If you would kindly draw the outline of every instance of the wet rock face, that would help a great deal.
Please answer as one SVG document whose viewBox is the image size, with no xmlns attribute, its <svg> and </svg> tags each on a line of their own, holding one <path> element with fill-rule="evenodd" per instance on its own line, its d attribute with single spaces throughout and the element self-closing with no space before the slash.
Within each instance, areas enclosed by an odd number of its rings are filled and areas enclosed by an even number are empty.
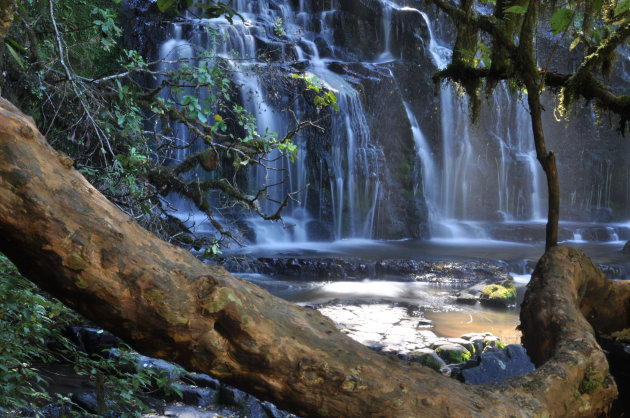
<svg viewBox="0 0 630 418">
<path fill-rule="evenodd" d="M 481 283 L 494 283 L 509 280 L 510 276 L 506 265 L 481 261 L 458 262 L 448 261 L 431 261 L 388 259 L 380 260 L 353 258 L 310 258 L 282 257 L 268 258 L 262 257 L 254 259 L 227 260 L 224 265 L 229 271 L 237 273 L 259 273 L 282 277 L 297 277 L 304 280 L 318 279 L 339 280 L 351 279 L 358 280 L 370 278 L 375 279 L 385 279 L 394 278 L 398 280 L 426 282 L 451 283 L 465 285 L 475 285 Z"/>
</svg>

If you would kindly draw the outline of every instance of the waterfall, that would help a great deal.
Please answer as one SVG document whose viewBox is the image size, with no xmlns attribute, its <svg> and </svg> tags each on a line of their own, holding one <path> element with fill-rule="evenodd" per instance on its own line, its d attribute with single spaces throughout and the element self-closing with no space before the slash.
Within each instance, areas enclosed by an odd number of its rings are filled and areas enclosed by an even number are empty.
<svg viewBox="0 0 630 418">
<path fill-rule="evenodd" d="M 159 50 L 160 57 L 192 57 L 195 51 L 214 51 L 232 70 L 233 95 L 240 97 L 239 103 L 255 116 L 258 131 L 283 135 L 295 120 L 285 109 L 292 102 L 297 120 L 315 119 L 327 128 L 325 133 L 304 133 L 293 138 L 299 150 L 295 163 L 275 151 L 265 156 L 265 167 L 250 168 L 245 182 L 251 191 L 266 187 L 269 199 L 261 202 L 261 209 L 272 214 L 289 192 L 305 189 L 283 212 L 284 224 L 267 222 L 250 213 L 230 209 L 228 215 L 250 226 L 252 239 L 259 244 L 352 238 L 420 238 L 418 223 L 438 238 L 478 238 L 492 235 L 488 227 L 516 223 L 541 223 L 546 205 L 544 175 L 535 156 L 529 115 L 523 100 L 500 83 L 491 97 L 483 104 L 479 125 L 470 124 L 467 99 L 449 83 L 441 85 L 437 100 L 417 91 L 436 68 L 444 69 L 453 52 L 435 36 L 428 14 L 393 0 L 375 0 L 354 5 L 341 1 L 237 0 L 233 5 L 245 19 L 235 18 L 232 25 L 225 18 L 199 19 L 194 11 L 173 24 Z M 616 172 L 623 170 L 618 161 L 599 160 L 592 164 L 600 182 L 585 183 L 576 207 L 608 209 L 616 194 Z M 294 72 L 316 77 L 322 88 L 336 93 L 339 112 L 318 111 L 307 99 L 296 99 L 286 79 Z M 171 196 L 182 217 L 200 224 L 202 216 L 175 196 Z M 176 125 L 181 145 L 189 142 L 186 128 Z M 182 149 L 166 157 L 179 161 L 186 158 L 188 150 Z M 270 81 L 270 73 L 279 72 L 278 81 Z M 207 26 L 216 36 L 207 35 Z"/>
<path fill-rule="evenodd" d="M 439 194 L 439 174 L 438 169 L 435 163 L 435 157 L 421 129 L 417 120 L 408 103 L 405 102 L 405 107 L 411 126 L 417 154 L 421 162 L 422 190 L 429 212 L 429 224 L 433 225 L 441 216 L 438 209 L 437 202 Z"/>
<path fill-rule="evenodd" d="M 536 159 L 528 111 L 518 99 L 509 94 L 505 85 L 499 84 L 489 103 L 484 106 L 479 127 L 472 126 L 469 118 L 466 98 L 458 97 L 451 86 L 443 85 L 440 90 L 440 113 L 442 154 L 440 182 L 441 197 L 436 202 L 439 216 L 433 219 L 446 228 L 432 228 L 438 235 L 443 234 L 456 237 L 460 234 L 471 237 L 484 236 L 484 231 L 470 222 L 487 219 L 489 210 L 493 220 L 538 220 L 542 217 L 543 203 L 542 171 Z M 451 51 L 436 41 L 428 15 L 420 11 L 429 29 L 429 50 L 434 65 L 439 69 L 444 69 L 450 60 Z M 486 193 L 485 188 L 496 187 L 496 203 L 488 204 L 489 198 L 484 203 L 486 208 L 478 208 L 479 200 L 476 195 Z M 482 160 L 494 165 L 496 175 L 495 179 L 485 178 Z"/>
<path fill-rule="evenodd" d="M 383 161 L 382 150 L 372 142 L 359 92 L 344 78 L 326 68 L 329 61 L 321 58 L 316 38 L 323 40 L 325 44 L 332 42 L 333 30 L 329 25 L 336 9 L 319 12 L 319 31 L 304 33 L 304 28 L 314 26 L 308 21 L 309 5 L 306 1 L 299 2 L 299 9 L 294 11 L 289 1 L 260 1 L 235 2 L 235 8 L 245 20 L 236 18 L 232 24 L 221 18 L 197 20 L 193 18 L 172 24 L 176 29 L 172 37 L 160 46 L 160 57 L 174 54 L 174 50 L 184 48 L 190 56 L 193 49 L 213 50 L 235 70 L 233 82 L 240 92 L 242 105 L 256 118 L 258 131 L 282 134 L 290 123 L 287 116 L 267 99 L 267 87 L 263 77 L 258 72 L 240 70 L 250 65 L 265 67 L 265 63 L 257 58 L 261 39 L 281 48 L 284 56 L 287 46 L 272 39 L 278 24 L 282 25 L 287 37 L 293 37 L 292 47 L 298 60 L 308 60 L 307 72 L 318 77 L 320 83 L 337 94 L 339 113 L 332 115 L 331 127 L 332 147 L 329 165 L 332 216 L 331 238 L 338 239 L 349 237 L 373 237 L 382 182 L 380 170 Z M 268 198 L 261 206 L 265 212 L 273 214 L 288 192 L 305 189 L 307 185 L 306 146 L 301 138 L 294 138 L 298 148 L 297 161 L 293 163 L 275 151 L 265 156 L 265 167 L 254 168 L 248 177 L 250 190 L 268 187 Z M 247 221 L 254 232 L 258 243 L 308 240 L 307 227 L 314 219 L 307 209 L 307 194 L 303 193 L 299 198 L 299 203 L 292 202 L 283 213 L 284 224 L 271 223 L 256 216 L 247 217 Z M 199 28 L 208 24 L 216 34 L 213 39 L 206 37 Z M 184 40 L 182 26 L 192 27 L 193 35 Z M 181 149 L 177 159 L 186 158 L 188 150 Z M 386 37 L 390 37 L 389 24 L 385 24 L 383 30 Z M 178 208 L 183 213 L 195 211 L 188 206 Z M 297 111 L 296 117 L 306 119 L 310 116 Z M 320 207 L 319 220 L 323 221 Z"/>
</svg>

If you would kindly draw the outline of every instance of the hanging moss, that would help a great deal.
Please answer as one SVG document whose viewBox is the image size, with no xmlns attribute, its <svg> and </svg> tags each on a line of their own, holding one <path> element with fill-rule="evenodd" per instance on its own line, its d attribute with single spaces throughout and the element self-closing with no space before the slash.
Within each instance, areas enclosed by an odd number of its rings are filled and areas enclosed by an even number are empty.
<svg viewBox="0 0 630 418">
<path fill-rule="evenodd" d="M 461 85 L 469 99 L 470 113 L 471 120 L 473 123 L 477 121 L 480 113 L 481 105 L 480 93 L 482 85 L 482 78 L 479 73 L 475 69 L 465 62 L 461 60 L 455 61 L 454 59 L 444 70 L 440 71 L 433 76 L 433 80 L 436 84 L 445 79 L 449 79 Z"/>
</svg>

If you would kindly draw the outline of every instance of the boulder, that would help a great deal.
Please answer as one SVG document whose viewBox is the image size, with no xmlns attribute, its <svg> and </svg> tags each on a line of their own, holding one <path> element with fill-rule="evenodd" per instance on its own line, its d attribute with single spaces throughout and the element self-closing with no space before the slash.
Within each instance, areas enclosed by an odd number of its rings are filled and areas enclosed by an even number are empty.
<svg viewBox="0 0 630 418">
<path fill-rule="evenodd" d="M 477 303 L 478 299 L 477 295 L 467 291 L 463 291 L 465 292 L 458 292 L 456 295 L 456 303 L 461 304 L 470 305 L 474 305 Z"/>
<path fill-rule="evenodd" d="M 506 308 L 512 305 L 515 305 L 517 301 L 517 295 L 515 287 L 511 280 L 504 280 L 502 282 L 485 286 L 482 291 L 480 297 L 480 302 L 485 305 Z"/>
<path fill-rule="evenodd" d="M 508 345 L 504 350 L 496 348 L 485 351 L 480 355 L 478 362 L 470 362 L 463 366 L 458 376 L 459 379 L 468 383 L 477 384 L 501 381 L 509 377 L 527 373 L 535 369 L 534 365 L 527 355 L 523 346 L 517 344 Z"/>
<path fill-rule="evenodd" d="M 435 351 L 427 348 L 413 351 L 408 356 L 408 361 L 418 363 L 433 369 L 438 372 L 446 365 L 445 361 L 438 356 Z"/>
<path fill-rule="evenodd" d="M 463 363 L 467 361 L 471 358 L 471 353 L 463 345 L 448 342 L 449 343 L 438 346 L 435 350 L 436 354 L 441 358 L 448 364 L 456 364 Z"/>
</svg>

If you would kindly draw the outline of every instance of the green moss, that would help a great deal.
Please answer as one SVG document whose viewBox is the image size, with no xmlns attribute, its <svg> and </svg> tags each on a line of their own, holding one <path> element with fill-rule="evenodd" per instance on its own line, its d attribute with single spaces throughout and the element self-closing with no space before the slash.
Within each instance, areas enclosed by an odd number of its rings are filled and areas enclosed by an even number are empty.
<svg viewBox="0 0 630 418">
<path fill-rule="evenodd" d="M 75 271 L 81 271 L 86 269 L 87 265 L 85 261 L 82 256 L 78 253 L 76 252 L 72 252 L 67 262 L 67 267 Z"/>
<path fill-rule="evenodd" d="M 583 379 L 580 383 L 578 389 L 580 394 L 587 394 L 592 395 L 596 389 L 602 386 L 603 381 L 603 377 L 601 373 L 593 368 L 594 367 L 589 367 L 587 370 Z"/>
<path fill-rule="evenodd" d="M 630 327 L 613 333 L 610 335 L 617 341 L 630 341 Z"/>
<path fill-rule="evenodd" d="M 482 301 L 504 305 L 508 305 L 516 303 L 517 297 L 516 290 L 512 281 L 508 280 L 505 280 L 498 284 L 492 284 L 485 286 L 481 293 L 480 300 Z"/>
<path fill-rule="evenodd" d="M 212 314 L 224 309 L 229 303 L 234 303 L 237 312 L 243 324 L 247 324 L 249 320 L 244 307 L 240 299 L 239 299 L 231 288 L 224 287 L 218 290 L 208 302 L 205 306 L 208 312 Z"/>
<path fill-rule="evenodd" d="M 471 353 L 467 350 L 463 352 L 459 352 L 454 350 L 448 352 L 448 360 L 450 364 L 463 363 L 467 361 L 471 358 Z M 435 352 L 439 355 L 443 350 L 439 347 Z"/>
</svg>

